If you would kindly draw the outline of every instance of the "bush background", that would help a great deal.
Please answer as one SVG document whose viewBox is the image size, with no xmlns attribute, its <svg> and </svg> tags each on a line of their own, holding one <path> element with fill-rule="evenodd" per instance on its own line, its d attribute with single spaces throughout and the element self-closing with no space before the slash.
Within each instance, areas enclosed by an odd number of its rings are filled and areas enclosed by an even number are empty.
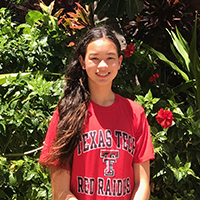
<svg viewBox="0 0 200 200">
<path fill-rule="evenodd" d="M 1 1 L 0 20 L 0 132 L 0 199 L 52 199 L 50 181 L 47 169 L 39 166 L 38 161 L 40 150 L 30 153 L 30 151 L 41 147 L 53 112 L 61 95 L 64 82 L 63 74 L 67 64 L 70 60 L 74 46 L 67 46 L 71 42 L 76 42 L 87 29 L 95 25 L 108 24 L 112 26 L 125 37 L 127 44 L 135 43 L 135 50 L 130 58 L 124 58 L 121 69 L 114 83 L 114 91 L 126 97 L 139 102 L 145 109 L 151 129 L 156 157 L 151 163 L 151 200 L 168 199 L 191 199 L 198 200 L 200 195 L 199 189 L 200 185 L 200 113 L 198 103 L 199 88 L 197 78 L 199 74 L 199 22 L 196 26 L 197 33 L 195 43 L 197 47 L 191 48 L 195 16 L 199 19 L 195 12 L 200 8 L 198 0 L 186 5 L 186 1 L 150 1 L 134 1 L 129 0 L 107 1 L 101 0 L 95 6 L 91 0 L 81 0 L 81 6 L 90 5 L 88 9 L 84 6 L 85 10 L 77 9 L 75 3 L 71 4 L 67 1 L 55 1 L 55 5 L 51 4 L 53 9 L 47 9 L 51 1 L 44 1 L 46 5 L 35 5 L 37 1 L 12 0 L 8 1 Z M 174 117 L 174 123 L 167 129 L 163 129 L 156 121 L 155 117 L 160 108 L 171 110 Z M 172 38 L 165 28 L 176 33 L 176 26 L 182 35 L 174 44 Z M 70 19 L 65 16 L 67 12 L 71 11 L 75 8 L 76 17 Z M 78 20 L 79 25 L 85 25 L 82 29 L 72 28 L 74 20 Z M 159 72 L 159 78 L 153 82 L 148 81 L 151 76 Z M 187 55 L 190 64 L 188 69 L 183 55 Z M 191 59 L 191 54 L 196 56 L 196 65 L 192 65 L 195 58 Z M 175 48 L 181 44 L 184 50 L 179 51 Z M 63 13 L 56 13 L 60 8 L 64 8 Z M 188 80 L 184 80 L 184 74 L 188 76 Z M 198 50 L 191 52 L 192 48 Z"/>
</svg>

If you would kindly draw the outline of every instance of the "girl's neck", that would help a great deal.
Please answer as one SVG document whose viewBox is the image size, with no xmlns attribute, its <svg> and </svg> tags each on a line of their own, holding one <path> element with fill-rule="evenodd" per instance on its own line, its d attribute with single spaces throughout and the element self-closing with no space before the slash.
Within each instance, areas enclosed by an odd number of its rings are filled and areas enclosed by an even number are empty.
<svg viewBox="0 0 200 200">
<path fill-rule="evenodd" d="M 90 91 L 91 97 L 90 97 L 92 101 L 101 106 L 107 107 L 112 105 L 114 103 L 115 99 L 115 95 L 113 91 L 112 91 L 110 87 L 108 90 L 108 87 L 99 87 L 101 88 L 90 89 Z"/>
</svg>

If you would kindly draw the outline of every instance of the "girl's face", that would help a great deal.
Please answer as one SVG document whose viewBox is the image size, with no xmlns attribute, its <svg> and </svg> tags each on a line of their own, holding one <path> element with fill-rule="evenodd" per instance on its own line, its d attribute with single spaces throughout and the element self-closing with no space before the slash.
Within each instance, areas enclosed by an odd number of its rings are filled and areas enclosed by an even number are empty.
<svg viewBox="0 0 200 200">
<path fill-rule="evenodd" d="M 113 79 L 115 78 L 121 65 L 122 59 L 122 54 L 119 58 L 116 46 L 111 40 L 104 38 L 102 38 L 89 43 L 89 44 L 86 51 L 86 53 L 84 61 L 82 56 L 79 56 L 79 58 L 81 65 L 84 70 L 86 70 L 88 77 L 88 81 L 89 87 L 105 86 L 109 86 L 111 87 Z"/>
</svg>

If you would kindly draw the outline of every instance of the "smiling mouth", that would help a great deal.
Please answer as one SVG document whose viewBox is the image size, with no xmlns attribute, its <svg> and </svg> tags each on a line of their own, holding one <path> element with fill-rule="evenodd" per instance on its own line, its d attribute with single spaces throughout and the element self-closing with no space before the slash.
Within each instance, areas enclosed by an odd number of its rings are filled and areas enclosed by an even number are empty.
<svg viewBox="0 0 200 200">
<path fill-rule="evenodd" d="M 110 73 L 108 72 L 106 73 L 95 73 L 99 76 L 104 77 L 108 75 Z"/>
</svg>

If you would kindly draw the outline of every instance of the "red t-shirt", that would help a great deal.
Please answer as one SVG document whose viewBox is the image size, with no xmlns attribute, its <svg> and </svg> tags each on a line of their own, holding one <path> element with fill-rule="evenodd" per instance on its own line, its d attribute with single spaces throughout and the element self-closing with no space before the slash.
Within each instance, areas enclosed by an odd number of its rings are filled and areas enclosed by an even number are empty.
<svg viewBox="0 0 200 200">
<path fill-rule="evenodd" d="M 88 108 L 88 115 L 84 133 L 82 135 L 80 143 L 74 153 L 73 164 L 71 174 L 71 191 L 79 200 L 109 199 L 113 197 L 118 199 L 129 200 L 134 186 L 134 178 L 133 163 L 140 163 L 154 158 L 154 154 L 149 127 L 144 110 L 139 104 L 131 100 L 122 97 L 116 94 L 115 102 L 110 107 L 103 107 L 91 101 Z M 45 159 L 52 142 L 56 135 L 56 127 L 59 119 L 58 114 L 58 110 L 56 110 L 51 121 L 45 140 L 44 147 L 41 154 L 39 162 L 48 165 L 48 163 L 45 163 Z"/>
</svg>

